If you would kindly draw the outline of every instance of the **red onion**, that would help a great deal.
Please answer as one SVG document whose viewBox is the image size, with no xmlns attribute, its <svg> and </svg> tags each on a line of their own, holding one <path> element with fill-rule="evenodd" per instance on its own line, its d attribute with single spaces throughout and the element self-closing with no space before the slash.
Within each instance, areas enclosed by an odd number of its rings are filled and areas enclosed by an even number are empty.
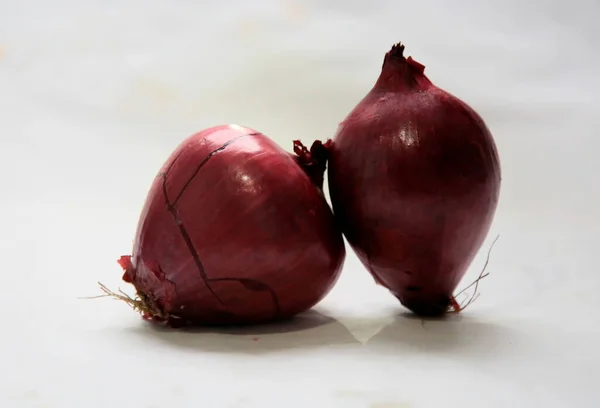
<svg viewBox="0 0 600 408">
<path fill-rule="evenodd" d="M 498 154 L 491 134 L 481 117 L 469 106 L 449 93 L 435 86 L 424 74 L 424 66 L 412 59 L 403 57 L 404 46 L 398 43 L 386 54 L 380 76 L 372 89 L 341 123 L 330 150 L 328 180 L 334 213 L 352 247 L 378 283 L 391 291 L 405 307 L 420 315 L 440 315 L 452 310 L 460 309 L 452 294 L 486 237 L 496 209 L 500 188 L 501 174 Z"/>
<path fill-rule="evenodd" d="M 176 324 L 239 324 L 263 322 L 287 318 L 312 307 L 328 293 L 338 278 L 345 256 L 343 239 L 321 190 L 323 169 L 310 155 L 318 155 L 326 148 L 316 141 L 311 152 L 296 142 L 297 157 L 287 153 L 266 136 L 249 128 L 227 125 L 207 129 L 188 138 L 173 152 L 153 182 L 140 218 L 131 256 L 124 256 L 119 261 L 125 272 L 122 279 L 133 284 L 137 292 L 137 299 L 128 299 L 148 319 Z"/>
</svg>

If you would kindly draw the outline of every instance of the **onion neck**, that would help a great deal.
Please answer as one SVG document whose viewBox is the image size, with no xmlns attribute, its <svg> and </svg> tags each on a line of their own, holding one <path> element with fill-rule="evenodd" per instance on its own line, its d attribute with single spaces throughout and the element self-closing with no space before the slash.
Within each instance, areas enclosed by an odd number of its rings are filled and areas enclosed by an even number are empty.
<svg viewBox="0 0 600 408">
<path fill-rule="evenodd" d="M 309 177 L 313 184 L 322 190 L 323 188 L 324 174 L 329 156 L 329 150 L 332 142 L 329 140 L 324 144 L 318 140 L 314 141 L 310 149 L 308 149 L 298 140 L 294 140 L 294 150 L 295 154 L 294 158 L 297 163 Z"/>
<path fill-rule="evenodd" d="M 380 75 L 375 85 L 375 88 L 393 92 L 403 92 L 415 90 L 423 90 L 428 88 L 433 85 L 430 80 L 425 76 L 424 72 L 425 66 L 416 61 L 412 57 L 404 58 L 404 51 L 405 47 L 401 42 L 392 46 L 391 50 L 386 53 Z"/>
</svg>

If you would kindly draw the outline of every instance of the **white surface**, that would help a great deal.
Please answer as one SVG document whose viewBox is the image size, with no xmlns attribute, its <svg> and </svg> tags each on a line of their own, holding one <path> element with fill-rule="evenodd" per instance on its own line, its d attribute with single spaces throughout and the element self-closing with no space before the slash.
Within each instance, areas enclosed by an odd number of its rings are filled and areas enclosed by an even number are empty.
<svg viewBox="0 0 600 408">
<path fill-rule="evenodd" d="M 598 256 L 600 223 L 597 169 L 599 110 L 598 2 L 582 0 L 571 6 L 564 2 L 485 1 L 407 2 L 312 1 L 294 5 L 283 1 L 231 2 L 221 6 L 205 1 L 1 1 L 0 8 L 0 163 L 3 177 L 0 215 L 3 273 L 0 403 L 1 407 L 143 407 L 391 407 L 600 407 L 600 310 Z M 341 281 L 325 300 L 296 324 L 219 333 L 185 333 L 152 329 L 121 303 L 106 299 L 80 301 L 77 297 L 98 294 L 96 281 L 125 289 L 115 258 L 128 251 L 146 191 L 159 166 L 185 136 L 210 125 L 233 122 L 259 129 L 289 149 L 293 138 L 326 138 L 376 80 L 385 51 L 399 39 L 407 43 L 407 52 L 426 65 L 431 80 L 470 103 L 482 114 L 496 137 L 503 165 L 502 199 L 490 238 L 500 234 L 478 301 L 459 319 L 423 322 L 409 317 L 391 295 L 376 285 L 350 252 Z M 489 240 L 462 285 L 477 277 Z"/>
</svg>

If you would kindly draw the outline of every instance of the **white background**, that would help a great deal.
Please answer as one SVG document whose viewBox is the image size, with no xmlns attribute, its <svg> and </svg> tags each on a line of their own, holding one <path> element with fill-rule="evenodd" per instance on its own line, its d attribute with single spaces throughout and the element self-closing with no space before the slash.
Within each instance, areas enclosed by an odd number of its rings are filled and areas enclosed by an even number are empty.
<svg viewBox="0 0 600 408">
<path fill-rule="evenodd" d="M 0 1 L 0 224 L 3 328 L 0 337 L 0 406 L 9 408 L 186 407 L 359 407 L 382 408 L 453 407 L 600 407 L 600 272 L 599 268 L 600 222 L 598 177 L 600 61 L 598 48 L 600 7 L 598 1 L 373 1 L 241 2 L 129 0 L 93 1 Z M 386 290 L 379 288 L 350 251 L 339 284 L 316 309 L 292 323 L 245 330 L 180 332 L 151 328 L 121 302 L 107 299 L 81 300 L 77 297 L 99 294 L 96 281 L 131 291 L 122 281 L 116 258 L 128 252 L 146 191 L 160 166 L 181 139 L 208 126 L 234 122 L 260 130 L 290 150 L 292 139 L 331 138 L 339 122 L 376 81 L 384 54 L 397 41 L 405 41 L 408 53 L 427 66 L 426 72 L 434 82 L 468 102 L 483 116 L 496 138 L 503 166 L 501 201 L 490 236 L 461 286 L 477 277 L 492 238 L 500 233 L 478 301 L 459 318 L 423 322 L 410 316 Z"/>
</svg>

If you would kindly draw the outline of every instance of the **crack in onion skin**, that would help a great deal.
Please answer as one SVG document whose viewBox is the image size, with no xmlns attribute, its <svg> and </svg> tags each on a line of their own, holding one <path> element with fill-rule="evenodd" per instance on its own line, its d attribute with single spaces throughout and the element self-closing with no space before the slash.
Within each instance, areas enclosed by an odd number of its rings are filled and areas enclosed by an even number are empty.
<svg viewBox="0 0 600 408">
<path fill-rule="evenodd" d="M 404 46 L 398 43 L 386 54 L 380 76 L 372 89 L 341 123 L 330 145 L 328 175 L 330 195 L 334 212 L 348 241 L 377 283 L 389 289 L 405 307 L 417 314 L 428 316 L 442 315 L 450 310 L 453 293 L 485 239 L 494 216 L 500 192 L 501 174 L 498 152 L 491 134 L 481 117 L 469 106 L 454 96 L 432 84 L 424 74 L 424 65 L 403 56 Z"/>
<path fill-rule="evenodd" d="M 135 238 L 132 256 L 123 256 L 119 261 L 124 270 L 123 280 L 133 284 L 146 309 L 145 318 L 178 326 L 190 324 L 218 325 L 259 323 L 288 318 L 312 307 L 328 293 L 338 279 L 346 255 L 342 235 L 319 186 L 314 184 L 306 170 L 311 158 L 295 156 L 282 149 L 273 141 L 257 131 L 235 125 L 225 125 L 206 129 L 184 140 L 171 155 L 152 184 L 142 211 Z"/>
</svg>

